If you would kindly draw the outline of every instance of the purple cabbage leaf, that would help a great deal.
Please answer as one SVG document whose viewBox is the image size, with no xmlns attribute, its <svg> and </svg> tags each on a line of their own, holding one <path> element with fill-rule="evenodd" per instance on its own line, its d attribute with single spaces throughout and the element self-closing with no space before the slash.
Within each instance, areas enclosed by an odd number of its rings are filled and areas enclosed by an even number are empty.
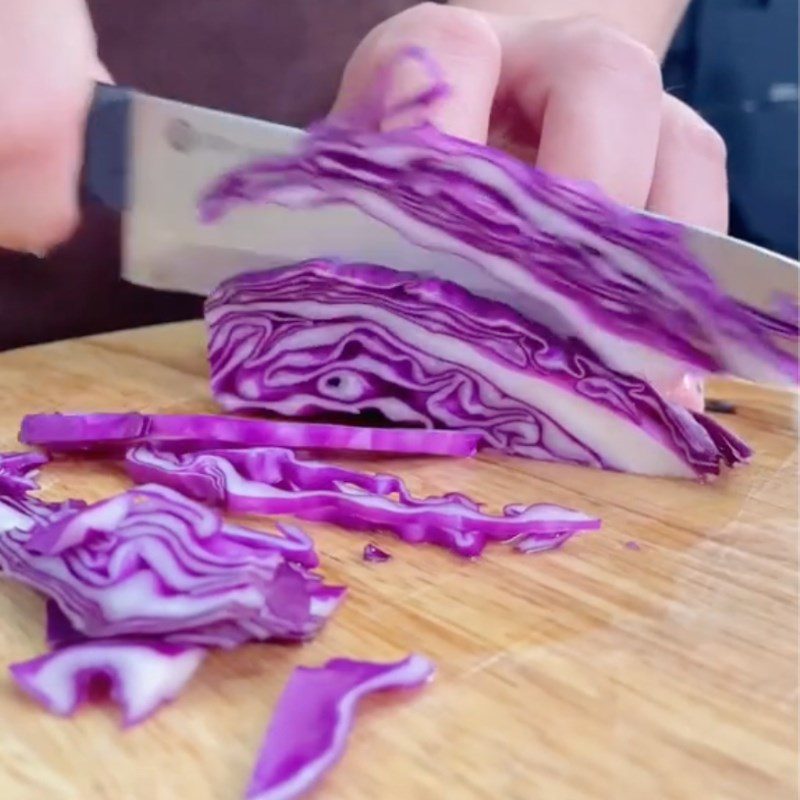
<svg viewBox="0 0 800 800">
<path fill-rule="evenodd" d="M 108 683 L 110 687 L 110 698 L 122 709 L 124 726 L 129 727 L 141 722 L 178 695 L 197 670 L 206 653 L 204 648 L 158 642 L 103 640 L 71 645 L 28 661 L 11 665 L 9 671 L 20 688 L 52 713 L 61 716 L 71 716 L 90 696 L 95 687 Z"/>
<path fill-rule="evenodd" d="M 43 447 L 56 453 L 79 450 L 119 452 L 136 443 L 156 443 L 182 450 L 234 447 L 276 446 L 320 450 L 349 450 L 404 454 L 422 454 L 464 457 L 474 455 L 478 436 L 455 431 L 433 431 L 360 427 L 347 425 L 313 424 L 285 421 L 249 419 L 217 415 L 175 415 L 130 413 L 59 414 L 32 414 L 23 419 L 19 436 L 20 442 Z"/>
<path fill-rule="evenodd" d="M 567 536 L 578 531 L 599 528 L 600 521 L 580 512 L 549 504 L 507 506 L 500 516 L 488 515 L 474 502 L 461 494 L 415 499 L 401 480 L 393 475 L 372 475 L 319 462 L 298 459 L 292 451 L 272 448 L 254 448 L 247 450 L 224 450 L 178 454 L 142 446 L 129 450 L 125 460 L 128 473 L 136 482 L 165 485 L 195 499 L 238 513 L 277 515 L 290 514 L 303 519 L 333 523 L 346 529 L 364 531 L 386 530 L 411 543 L 427 542 L 443 546 L 463 556 L 478 556 L 489 541 L 507 542 L 521 538 L 538 541 L 540 549 L 561 544 Z"/>
<path fill-rule="evenodd" d="M 434 665 L 423 656 L 413 655 L 400 662 L 387 664 L 341 659 L 332 660 L 319 668 L 300 667 L 295 670 L 280 697 L 258 755 L 257 762 L 245 796 L 247 800 L 291 800 L 300 796 L 316 783 L 342 757 L 354 718 L 357 703 L 368 694 L 395 689 L 419 687 L 431 679 L 434 672 Z"/>
</svg>

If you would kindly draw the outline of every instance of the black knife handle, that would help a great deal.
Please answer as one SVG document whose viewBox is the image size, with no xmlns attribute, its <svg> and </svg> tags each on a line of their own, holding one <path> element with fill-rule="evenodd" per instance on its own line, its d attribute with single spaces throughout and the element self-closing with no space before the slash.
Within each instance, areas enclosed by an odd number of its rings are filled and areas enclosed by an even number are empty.
<svg viewBox="0 0 800 800">
<path fill-rule="evenodd" d="M 128 202 L 129 125 L 131 113 L 132 93 L 127 88 L 97 83 L 87 121 L 83 169 L 81 177 L 81 199 L 84 204 L 100 204 L 119 211 L 126 209 Z"/>
</svg>

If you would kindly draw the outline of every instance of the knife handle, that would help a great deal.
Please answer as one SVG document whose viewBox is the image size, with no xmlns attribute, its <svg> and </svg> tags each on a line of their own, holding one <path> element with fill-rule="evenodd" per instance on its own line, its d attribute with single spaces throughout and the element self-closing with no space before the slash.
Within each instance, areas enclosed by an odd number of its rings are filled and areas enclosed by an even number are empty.
<svg viewBox="0 0 800 800">
<path fill-rule="evenodd" d="M 121 212 L 127 206 L 128 186 L 129 128 L 131 104 L 131 92 L 126 87 L 97 83 L 87 119 L 83 168 L 80 181 L 81 203 L 86 204 L 100 204 Z"/>
</svg>

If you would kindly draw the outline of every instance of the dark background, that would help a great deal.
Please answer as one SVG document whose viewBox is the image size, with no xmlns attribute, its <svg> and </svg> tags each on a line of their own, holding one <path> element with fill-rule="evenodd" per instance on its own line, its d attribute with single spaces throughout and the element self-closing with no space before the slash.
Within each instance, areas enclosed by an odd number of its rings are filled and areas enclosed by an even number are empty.
<svg viewBox="0 0 800 800">
<path fill-rule="evenodd" d="M 689 103 L 720 131 L 728 145 L 732 235 L 798 258 L 798 0 L 694 0 L 664 64 L 665 85 L 672 93 Z"/>
</svg>

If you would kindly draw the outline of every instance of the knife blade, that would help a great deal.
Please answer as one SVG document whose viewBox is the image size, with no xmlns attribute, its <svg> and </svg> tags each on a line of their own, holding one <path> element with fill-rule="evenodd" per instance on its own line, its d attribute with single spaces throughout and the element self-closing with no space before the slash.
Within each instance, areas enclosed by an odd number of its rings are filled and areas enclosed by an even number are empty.
<svg viewBox="0 0 800 800">
<path fill-rule="evenodd" d="M 389 264 L 398 269 L 416 270 L 431 257 L 390 228 L 352 207 L 334 205 L 313 210 L 290 210 L 278 207 L 244 207 L 211 226 L 198 222 L 197 201 L 204 189 L 227 170 L 254 159 L 291 153 L 306 135 L 298 129 L 143 94 L 123 87 L 98 85 L 87 128 L 83 188 L 86 197 L 120 210 L 123 215 L 122 276 L 131 282 L 159 289 L 207 294 L 224 278 L 243 271 L 280 265 L 309 258 L 327 256 Z M 796 261 L 754 245 L 700 228 L 683 225 L 689 247 L 731 296 L 765 311 L 772 311 L 776 295 L 798 296 L 800 265 Z M 441 277 L 451 277 L 475 292 L 517 305 L 517 294 L 459 256 L 437 253 L 435 271 Z"/>
</svg>

